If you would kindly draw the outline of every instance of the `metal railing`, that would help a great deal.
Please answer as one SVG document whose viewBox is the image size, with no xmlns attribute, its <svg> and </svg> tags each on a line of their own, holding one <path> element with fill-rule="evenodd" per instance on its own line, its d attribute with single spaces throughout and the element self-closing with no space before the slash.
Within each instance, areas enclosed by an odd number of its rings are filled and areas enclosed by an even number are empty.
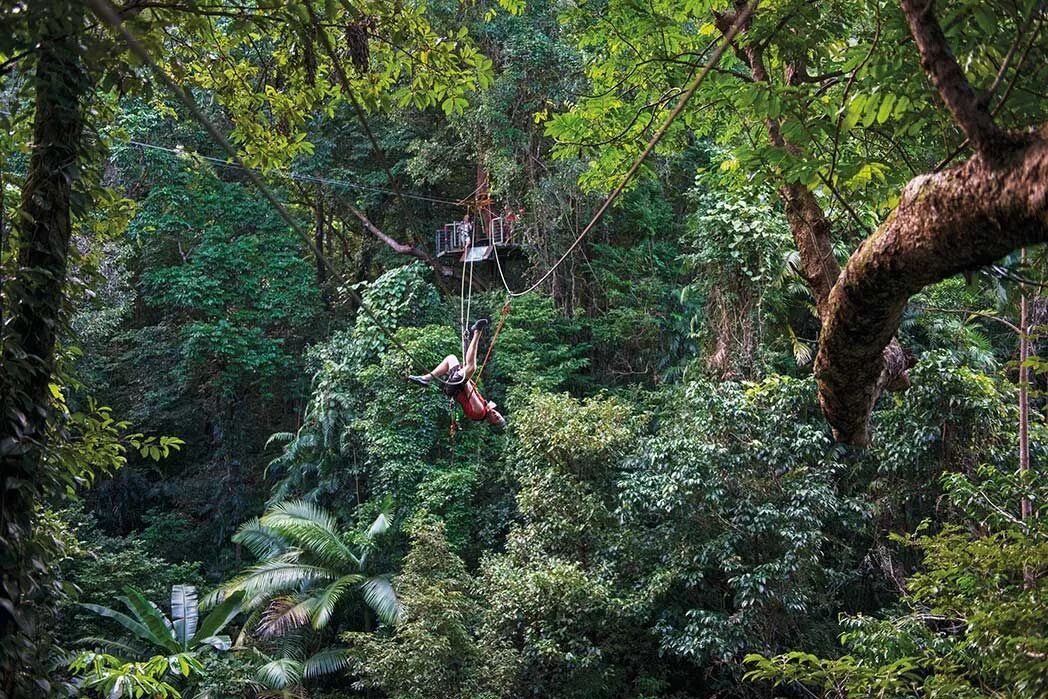
<svg viewBox="0 0 1048 699">
<path fill-rule="evenodd" d="M 442 229 L 437 230 L 435 234 L 435 248 L 437 257 L 452 253 L 458 253 L 464 251 L 474 230 L 472 224 L 462 221 L 445 224 Z M 503 217 L 497 217 L 492 219 L 487 232 L 481 231 L 479 236 L 472 240 L 473 246 L 502 245 L 508 245 L 512 230 Z"/>
<path fill-rule="evenodd" d="M 461 221 L 446 224 L 444 227 L 436 232 L 436 255 L 439 257 L 445 254 L 456 252 L 460 252 L 465 249 L 472 228 L 472 224 Z"/>
</svg>

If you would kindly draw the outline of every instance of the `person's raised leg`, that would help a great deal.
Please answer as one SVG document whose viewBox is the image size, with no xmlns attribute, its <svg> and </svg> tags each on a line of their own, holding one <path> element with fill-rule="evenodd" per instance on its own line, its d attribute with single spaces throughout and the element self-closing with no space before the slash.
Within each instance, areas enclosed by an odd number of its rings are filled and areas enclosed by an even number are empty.
<svg viewBox="0 0 1048 699">
<path fill-rule="evenodd" d="M 463 370 L 466 380 L 470 380 L 476 369 L 476 358 L 479 346 L 480 337 L 484 328 L 488 323 L 487 319 L 479 319 L 472 325 L 472 336 L 464 358 Z"/>
<path fill-rule="evenodd" d="M 422 385 L 427 385 L 435 378 L 441 377 L 447 374 L 451 368 L 459 364 L 458 358 L 454 355 L 448 355 L 432 370 L 429 373 L 421 375 L 411 375 L 407 378 L 413 382 Z"/>
</svg>

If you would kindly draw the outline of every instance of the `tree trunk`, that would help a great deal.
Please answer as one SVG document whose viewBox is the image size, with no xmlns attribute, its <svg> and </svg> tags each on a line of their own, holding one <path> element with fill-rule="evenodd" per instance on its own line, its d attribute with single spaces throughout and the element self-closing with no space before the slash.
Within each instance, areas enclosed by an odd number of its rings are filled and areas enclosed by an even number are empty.
<svg viewBox="0 0 1048 699">
<path fill-rule="evenodd" d="M 35 588 L 37 576 L 48 571 L 46 556 L 31 545 L 34 507 L 62 484 L 42 471 L 42 454 L 51 405 L 49 386 L 54 368 L 54 350 L 60 318 L 71 231 L 71 193 L 80 172 L 80 144 L 83 127 L 80 102 L 88 87 L 79 59 L 79 41 L 83 23 L 79 4 L 52 3 L 54 15 L 45 15 L 37 51 L 33 145 L 18 218 L 17 273 L 7 284 L 7 325 L 3 328 L 0 370 L 0 480 L 3 488 L 0 512 L 0 631 L 4 684 L 1 689 L 10 694 L 18 673 L 30 670 L 33 630 L 26 603 Z"/>
<path fill-rule="evenodd" d="M 904 188 L 899 206 L 882 226 L 853 253 L 830 297 L 815 368 L 822 408 L 839 440 L 860 445 L 868 442 L 868 420 L 877 396 L 876 388 L 883 362 L 882 353 L 896 331 L 908 298 L 924 287 L 958 273 L 988 264 L 1020 247 L 1048 240 L 1048 140 L 1035 137 L 1030 145 L 1013 152 L 1006 161 L 995 155 L 994 165 L 978 154 L 962 165 L 936 174 L 917 177 Z"/>
<path fill-rule="evenodd" d="M 833 251 L 831 223 L 811 189 L 799 182 L 786 182 L 779 187 L 778 191 L 791 232 L 801 260 L 800 274 L 814 297 L 819 319 L 824 323 L 828 314 L 830 293 L 837 281 L 841 270 Z M 874 385 L 877 395 L 885 390 L 902 391 L 909 386 L 908 370 L 914 365 L 912 358 L 893 337 L 882 349 L 881 372 Z M 736 55 L 749 67 L 752 78 L 759 83 L 770 83 L 770 78 L 763 59 L 763 47 L 757 43 L 735 48 Z M 801 149 L 783 137 L 779 120 L 767 117 L 765 124 L 770 142 L 796 158 L 802 155 Z M 794 85 L 809 79 L 802 61 L 786 65 L 785 76 L 787 84 Z M 737 7 L 735 11 L 717 15 L 716 24 L 725 36 L 735 23 L 740 3 L 736 3 Z"/>
<path fill-rule="evenodd" d="M 316 274 L 317 284 L 323 293 L 327 278 L 327 264 L 324 256 L 325 252 L 325 216 L 324 209 L 323 192 L 318 190 L 315 208 L 315 228 L 314 232 L 315 260 Z"/>
<path fill-rule="evenodd" d="M 1019 392 L 1019 471 L 1025 483 L 1030 467 L 1029 434 L 1029 368 L 1026 363 L 1030 356 L 1030 324 L 1026 289 L 1022 288 L 1020 300 L 1019 345 L 1019 370 L 1018 374 Z M 1029 519 L 1032 514 L 1032 504 L 1028 496 L 1024 495 L 1021 502 L 1021 518 L 1024 522 Z M 1022 251 L 1022 262 L 1026 261 L 1026 252 L 1025 247 Z"/>
</svg>

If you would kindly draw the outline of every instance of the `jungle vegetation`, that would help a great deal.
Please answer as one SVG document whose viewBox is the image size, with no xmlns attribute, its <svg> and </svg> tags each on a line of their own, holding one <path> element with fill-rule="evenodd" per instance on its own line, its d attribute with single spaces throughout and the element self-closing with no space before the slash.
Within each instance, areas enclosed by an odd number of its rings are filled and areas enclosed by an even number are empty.
<svg viewBox="0 0 1048 699">
<path fill-rule="evenodd" d="M 1048 260 L 1048 4 L 1037 0 L 482 0 L 7 0 L 0 15 L 0 698 L 68 697 L 397 699 L 1034 698 L 1048 696 L 1048 377 Z M 478 385 L 509 419 L 505 430 L 469 420 L 438 391 L 407 382 L 463 348 L 464 327 L 486 316 Z M 509 237 L 495 255 L 470 263 L 433 245 L 466 216 L 483 238 L 495 216 Z"/>
</svg>

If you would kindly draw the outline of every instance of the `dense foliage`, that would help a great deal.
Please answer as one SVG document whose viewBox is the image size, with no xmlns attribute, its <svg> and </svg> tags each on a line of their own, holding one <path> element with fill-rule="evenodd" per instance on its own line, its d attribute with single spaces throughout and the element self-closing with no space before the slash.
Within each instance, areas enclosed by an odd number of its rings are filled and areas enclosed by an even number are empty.
<svg viewBox="0 0 1048 699">
<path fill-rule="evenodd" d="M 756 8 L 638 174 L 587 236 L 572 244 L 748 4 L 741 2 L 551 2 L 411 3 L 359 0 L 125 2 L 34 0 L 0 7 L 0 477 L 0 697 L 520 699 L 711 699 L 715 697 L 1040 697 L 1048 695 L 1048 494 L 1040 474 L 1047 459 L 1044 254 L 1036 247 L 923 287 L 903 308 L 890 350 L 906 359 L 902 378 L 885 367 L 865 448 L 846 445 L 827 422 L 820 344 L 840 313 L 834 285 L 863 239 L 910 215 L 897 207 L 907 192 L 984 157 L 923 49 L 910 0 L 764 0 Z M 1047 113 L 1045 4 L 1033 0 L 940 0 L 927 6 L 984 112 L 1029 141 Z M 442 392 L 406 381 L 465 349 L 463 330 L 486 316 L 474 382 L 510 421 L 506 431 L 469 419 Z M 510 238 L 493 259 L 435 258 L 434 232 L 471 215 L 475 227 L 500 216 Z"/>
</svg>

